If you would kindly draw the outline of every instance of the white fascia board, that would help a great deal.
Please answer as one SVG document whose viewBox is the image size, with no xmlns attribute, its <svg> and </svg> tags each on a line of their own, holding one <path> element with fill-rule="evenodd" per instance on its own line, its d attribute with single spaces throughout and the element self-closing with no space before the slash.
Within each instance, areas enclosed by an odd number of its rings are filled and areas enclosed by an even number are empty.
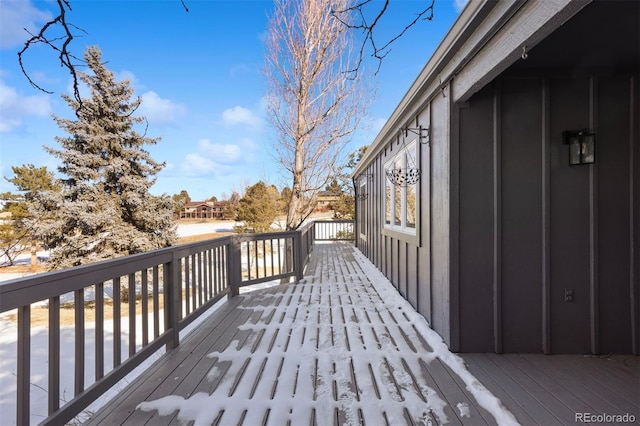
<svg viewBox="0 0 640 426">
<path fill-rule="evenodd" d="M 570 0 L 531 0 L 526 3 L 467 63 L 455 75 L 453 81 L 453 102 L 464 102 L 514 63 L 521 59 L 524 52 L 531 56 L 530 50 L 557 29 L 588 4 L 592 0 L 582 0 L 578 1 Z"/>
</svg>

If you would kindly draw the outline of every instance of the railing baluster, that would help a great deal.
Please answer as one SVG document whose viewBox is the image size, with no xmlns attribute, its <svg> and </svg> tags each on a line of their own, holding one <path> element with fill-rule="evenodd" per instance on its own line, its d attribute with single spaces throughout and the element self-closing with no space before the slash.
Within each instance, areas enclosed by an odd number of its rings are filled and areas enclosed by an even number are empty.
<svg viewBox="0 0 640 426">
<path fill-rule="evenodd" d="M 197 285 L 198 287 L 197 278 L 197 274 L 199 266 L 197 259 L 198 259 L 197 254 L 193 254 L 191 257 L 192 268 L 191 283 L 192 290 L 191 295 L 192 295 L 191 306 L 192 307 L 191 312 L 195 311 L 197 306 Z"/>
<path fill-rule="evenodd" d="M 113 320 L 112 318 L 114 331 L 113 334 L 113 367 L 115 368 L 121 364 L 121 304 L 120 289 L 121 281 L 121 277 L 115 277 L 112 282 Z"/>
<path fill-rule="evenodd" d="M 184 258 L 184 284 L 185 306 L 185 315 L 190 315 L 190 297 L 191 299 L 190 290 L 190 257 L 188 256 Z M 182 277 L 181 280 L 182 282 Z"/>
<path fill-rule="evenodd" d="M 75 354 L 74 395 L 80 394 L 84 389 L 85 356 L 85 350 L 84 346 L 85 342 L 84 311 L 84 288 L 74 291 L 75 330 Z"/>
<path fill-rule="evenodd" d="M 159 290 L 159 268 L 157 265 L 153 267 L 153 292 L 152 290 L 153 297 L 153 313 L 154 335 L 154 339 L 160 335 L 159 304 L 160 299 Z"/>
<path fill-rule="evenodd" d="M 169 332 L 169 338 L 166 346 L 167 350 L 171 350 L 179 345 L 179 322 L 181 318 L 182 300 L 182 259 L 173 251 L 172 261 L 164 266 L 165 273 L 164 276 L 165 312 L 165 332 Z M 183 259 L 188 262 L 188 258 Z M 188 300 L 186 304 L 188 310 Z"/>
<path fill-rule="evenodd" d="M 18 328 L 17 345 L 17 414 L 17 424 L 22 425 L 28 425 L 30 421 L 30 350 L 31 343 L 30 316 L 30 305 L 26 305 L 18 308 L 17 313 Z"/>
<path fill-rule="evenodd" d="M 203 303 L 204 293 L 205 281 L 203 281 L 203 272 L 204 267 L 203 262 L 203 253 L 197 253 L 198 261 L 198 302 L 197 307 L 200 307 Z"/>
<path fill-rule="evenodd" d="M 60 306 L 60 297 L 56 296 L 49 299 L 48 314 L 49 318 L 48 327 L 49 331 L 48 340 L 49 361 L 48 370 L 48 415 L 59 409 L 60 397 Z"/>
<path fill-rule="evenodd" d="M 280 243 L 281 239 L 279 238 L 275 241 L 277 241 L 278 265 L 278 272 L 280 275 L 283 271 L 282 264 L 282 260 L 283 258 Z"/>
<path fill-rule="evenodd" d="M 141 292 L 142 330 L 142 347 L 147 346 L 149 334 L 148 331 L 149 324 L 148 326 L 148 269 L 142 269 L 141 278 Z"/>
<path fill-rule="evenodd" d="M 95 367 L 95 381 L 97 381 L 104 376 L 104 283 L 102 282 L 95 285 L 95 359 L 94 363 Z"/>
<path fill-rule="evenodd" d="M 136 286 L 135 273 L 130 273 L 128 276 L 128 309 L 129 331 L 129 345 L 128 351 L 129 357 L 133 356 L 136 352 Z"/>
<path fill-rule="evenodd" d="M 261 258 L 260 253 L 260 245 L 262 241 L 260 240 L 256 240 L 254 244 L 254 252 L 256 268 L 256 278 L 260 279 L 261 261 L 260 263 Z M 263 276 L 264 278 L 264 273 Z"/>
</svg>

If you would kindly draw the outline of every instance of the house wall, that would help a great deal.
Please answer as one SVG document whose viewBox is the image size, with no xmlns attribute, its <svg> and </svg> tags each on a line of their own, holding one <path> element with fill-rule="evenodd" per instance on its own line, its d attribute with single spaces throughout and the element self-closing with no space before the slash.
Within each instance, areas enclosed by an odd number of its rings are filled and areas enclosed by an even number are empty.
<svg viewBox="0 0 640 426">
<path fill-rule="evenodd" d="M 406 238 L 383 230 L 384 162 L 393 154 L 401 139 L 387 128 L 388 139 L 378 138 L 362 171 L 372 176 L 368 200 L 360 207 L 366 210 L 365 228 L 357 240 L 358 246 L 441 335 L 452 350 L 465 352 L 640 353 L 640 149 L 639 78 L 640 35 L 636 23 L 640 13 L 638 2 L 573 2 L 569 3 L 525 2 L 521 10 L 518 2 L 506 11 L 497 11 L 505 3 L 498 3 L 491 13 L 519 16 L 541 25 L 541 32 L 531 26 L 531 41 L 521 59 L 522 46 L 506 49 L 483 49 L 449 80 L 441 78 L 438 90 L 402 100 L 402 118 L 394 112 L 393 123 L 399 130 L 405 122 L 430 128 L 430 143 L 421 146 L 420 217 L 419 238 Z M 562 130 L 594 130 L 597 148 L 595 165 L 568 166 L 568 147 L 562 144 Z M 502 67 L 487 81 L 481 65 L 490 66 L 496 54 L 515 62 L 509 67 Z M 509 33 L 497 33 L 491 40 L 511 41 Z M 555 17 L 535 20 L 529 9 Z M 572 293 L 571 301 L 565 301 L 566 289 Z"/>
<path fill-rule="evenodd" d="M 400 132 L 387 141 L 386 147 L 372 160 L 355 181 L 356 188 L 360 188 L 361 179 L 367 179 L 367 198 L 358 202 L 358 217 L 365 216 L 364 222 L 359 220 L 356 243 L 361 251 L 375 264 L 417 311 L 426 318 L 434 329 L 450 344 L 451 336 L 450 286 L 449 223 L 450 128 L 449 124 L 450 106 L 450 96 L 445 92 L 424 107 L 413 119 L 407 121 L 407 127 L 430 127 L 429 142 L 418 143 L 418 158 L 421 176 L 417 189 L 419 207 L 417 236 L 404 235 L 397 232 L 390 232 L 384 229 L 384 185 L 385 181 L 384 164 L 409 142 L 417 137 L 413 134 L 405 135 Z"/>
<path fill-rule="evenodd" d="M 460 106 L 459 121 L 459 213 L 459 327 L 461 351 L 573 353 L 639 353 L 639 263 L 638 232 L 640 188 L 638 176 L 640 165 L 638 91 L 640 44 L 637 20 L 640 16 L 639 4 L 630 2 L 607 3 L 599 1 L 589 6 L 531 51 L 530 59 L 518 62 Z M 596 134 L 596 161 L 594 165 L 569 166 L 568 146 L 562 144 L 562 131 L 588 129 Z M 565 302 L 567 290 L 573 295 Z"/>
<path fill-rule="evenodd" d="M 474 96 L 460 111 L 460 304 L 460 351 L 468 352 L 630 353 L 637 339 L 635 326 L 639 321 L 637 309 L 638 267 L 637 251 L 638 191 L 638 103 L 637 76 L 628 73 L 573 76 L 568 72 L 538 78 L 513 75 L 503 76 Z M 562 130 L 592 128 L 596 134 L 597 153 L 595 165 L 569 166 L 568 146 L 562 144 Z M 565 289 L 573 292 L 572 301 L 565 301 Z"/>
</svg>

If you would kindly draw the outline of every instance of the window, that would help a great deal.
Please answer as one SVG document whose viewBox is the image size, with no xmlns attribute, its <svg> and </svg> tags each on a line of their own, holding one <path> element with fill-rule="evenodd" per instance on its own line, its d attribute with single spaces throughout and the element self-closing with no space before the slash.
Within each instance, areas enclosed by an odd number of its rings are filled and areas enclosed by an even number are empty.
<svg viewBox="0 0 640 426">
<path fill-rule="evenodd" d="M 367 178 L 363 177 L 360 181 L 359 186 L 359 190 L 357 196 L 357 201 L 359 204 L 359 232 L 362 236 L 366 236 L 367 216 L 367 207 L 366 202 L 368 196 L 367 191 Z"/>
<path fill-rule="evenodd" d="M 385 205 L 384 228 L 409 234 L 416 235 L 418 205 L 417 194 L 417 183 L 407 183 L 400 185 L 393 184 L 388 177 L 385 180 Z M 414 169 L 419 167 L 417 159 L 416 148 L 417 144 L 414 140 L 399 152 L 385 164 L 385 172 L 390 169 L 406 171 L 408 169 Z"/>
</svg>

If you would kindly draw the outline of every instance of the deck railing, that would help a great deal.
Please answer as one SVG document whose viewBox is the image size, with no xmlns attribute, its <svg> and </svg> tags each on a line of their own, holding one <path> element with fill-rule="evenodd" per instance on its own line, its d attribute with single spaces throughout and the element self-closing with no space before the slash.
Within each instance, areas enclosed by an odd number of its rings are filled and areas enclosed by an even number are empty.
<svg viewBox="0 0 640 426">
<path fill-rule="evenodd" d="M 46 308 L 48 335 L 48 416 L 42 424 L 63 424 L 71 420 L 144 361 L 164 346 L 169 350 L 179 345 L 179 332 L 223 298 L 237 296 L 240 287 L 290 277 L 300 280 L 315 240 L 349 240 L 353 235 L 353 221 L 316 221 L 296 231 L 259 234 L 242 234 L 182 245 L 0 283 L 0 313 L 17 310 L 16 424 L 30 424 L 32 336 L 32 310 Z M 73 309 L 74 395 L 70 401 L 61 403 L 60 387 L 61 367 L 61 310 L 64 306 Z M 93 367 L 86 360 L 88 342 L 93 338 Z M 88 310 L 96 330 L 86 327 Z M 105 324 L 112 329 L 112 339 L 106 338 Z"/>
</svg>

